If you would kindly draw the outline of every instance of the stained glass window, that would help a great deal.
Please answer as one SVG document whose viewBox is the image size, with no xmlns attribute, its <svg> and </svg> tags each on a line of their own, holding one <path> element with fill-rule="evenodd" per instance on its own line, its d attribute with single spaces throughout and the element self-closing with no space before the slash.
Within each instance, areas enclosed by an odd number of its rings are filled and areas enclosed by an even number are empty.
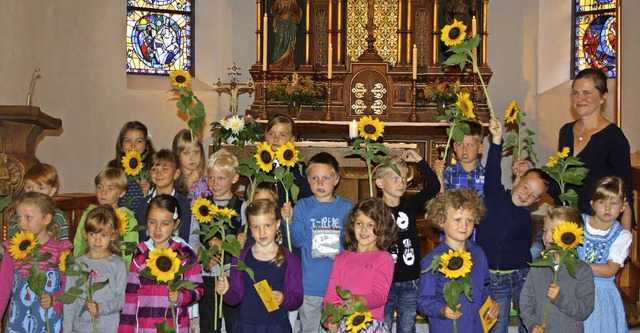
<svg viewBox="0 0 640 333">
<path fill-rule="evenodd" d="M 158 74 L 162 75 L 169 74 L 171 71 L 181 69 L 192 73 L 193 64 L 192 59 L 193 50 L 192 37 L 193 7 L 192 0 L 127 0 L 126 56 L 126 72 L 141 74 Z"/>
<path fill-rule="evenodd" d="M 573 15 L 574 21 L 573 38 L 574 42 L 572 56 L 573 69 L 571 75 L 572 79 L 580 70 L 587 68 L 592 67 L 600 68 L 606 73 L 609 78 L 616 78 L 616 59 L 617 25 L 616 14 L 617 0 L 574 0 L 574 10 Z"/>
</svg>

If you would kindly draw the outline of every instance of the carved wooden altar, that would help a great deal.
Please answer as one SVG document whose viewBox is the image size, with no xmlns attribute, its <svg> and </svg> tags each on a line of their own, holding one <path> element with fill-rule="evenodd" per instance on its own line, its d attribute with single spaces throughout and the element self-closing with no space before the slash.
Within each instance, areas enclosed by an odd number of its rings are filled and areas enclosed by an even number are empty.
<svg viewBox="0 0 640 333">
<path fill-rule="evenodd" d="M 492 74 L 486 58 L 488 0 L 260 0 L 256 0 L 256 61 L 250 71 L 256 86 L 256 99 L 247 112 L 258 118 L 266 119 L 272 113 L 285 112 L 286 106 L 278 103 L 266 92 L 265 86 L 278 82 L 296 72 L 300 75 L 311 76 L 324 91 L 316 105 L 304 106 L 298 120 L 347 120 L 370 114 L 385 121 L 404 122 L 433 122 L 436 116 L 435 104 L 424 99 L 423 87 L 430 82 L 454 82 L 458 79 L 471 93 L 482 120 L 487 120 L 485 97 L 477 77 L 470 66 L 461 71 L 459 67 L 445 67 L 440 65 L 446 58 L 446 48 L 440 40 L 440 29 L 455 19 L 466 22 L 468 35 L 472 33 L 471 22 L 477 22 L 477 32 L 483 37 L 478 52 L 479 65 L 484 81 L 488 83 Z M 294 49 L 288 57 L 276 58 L 283 28 L 277 30 L 281 17 L 297 20 Z M 328 78 L 328 44 L 332 45 L 332 78 Z M 417 61 L 417 79 L 412 78 L 412 64 Z M 417 49 L 417 57 L 413 60 L 412 51 L 414 44 Z M 265 59 L 264 44 L 266 37 L 268 46 Z M 266 32 L 263 24 L 266 16 L 267 24 Z"/>
</svg>

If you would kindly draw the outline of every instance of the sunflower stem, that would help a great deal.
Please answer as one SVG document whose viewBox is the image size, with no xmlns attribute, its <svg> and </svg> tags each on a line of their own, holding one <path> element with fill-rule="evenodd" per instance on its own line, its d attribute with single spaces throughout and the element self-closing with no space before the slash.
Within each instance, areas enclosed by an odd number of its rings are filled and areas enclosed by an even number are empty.
<svg viewBox="0 0 640 333">
<path fill-rule="evenodd" d="M 472 65 L 477 73 L 483 89 L 485 97 L 486 97 L 489 110 L 491 118 L 496 118 L 494 114 L 492 105 L 487 89 L 486 85 L 484 81 L 481 73 L 477 65 L 477 60 L 473 54 L 473 52 L 468 51 L 468 55 L 471 57 L 472 61 L 471 60 Z"/>
<path fill-rule="evenodd" d="M 366 161 L 368 173 L 368 178 L 369 186 L 370 198 L 372 198 L 374 197 L 373 188 L 372 173 L 371 166 L 371 160 L 370 158 L 366 158 Z M 367 144 L 366 146 L 367 154 L 369 150 L 369 146 Z M 367 141 L 369 140 L 368 138 Z"/>
<path fill-rule="evenodd" d="M 454 130 L 456 126 L 456 123 L 454 122 L 451 127 L 450 130 L 450 135 L 449 133 L 447 144 L 446 144 L 444 153 L 443 160 L 445 160 L 445 165 L 446 167 L 446 163 L 448 151 L 452 138 Z M 440 180 L 442 184 L 442 179 L 440 179 Z"/>
<path fill-rule="evenodd" d="M 292 247 L 291 242 L 290 231 L 289 222 L 290 222 L 288 217 L 286 217 L 285 220 L 287 236 L 287 243 L 289 251 L 292 252 Z M 283 186 L 283 187 L 285 190 L 285 203 L 288 203 L 289 201 L 289 191 L 285 186 L 284 182 L 282 182 Z"/>
<path fill-rule="evenodd" d="M 520 116 L 520 120 L 518 123 L 517 143 L 517 148 L 515 152 L 516 160 L 519 160 L 521 156 L 522 135 L 521 131 L 522 127 L 522 119 Z"/>
<path fill-rule="evenodd" d="M 453 322 L 453 332 L 456 333 L 457 333 L 458 329 L 457 331 L 457 320 L 454 319 Z"/>
<path fill-rule="evenodd" d="M 85 278 L 84 281 L 84 286 L 85 284 L 87 298 L 86 301 L 88 302 L 92 302 L 92 297 L 88 283 L 88 278 Z M 93 331 L 95 333 L 97 333 L 97 326 L 95 317 L 92 314 L 91 316 L 92 325 Z"/>
<path fill-rule="evenodd" d="M 170 306 L 172 318 L 172 321 L 177 333 L 178 327 L 176 320 L 175 308 L 173 302 L 170 301 Z"/>
<path fill-rule="evenodd" d="M 45 314 L 45 318 L 47 333 L 50 333 L 49 315 L 49 309 L 47 309 Z"/>
<path fill-rule="evenodd" d="M 221 246 L 220 266 L 221 272 L 220 274 L 221 278 L 223 274 L 227 274 L 225 273 L 224 264 L 224 253 L 225 255 L 224 247 Z M 223 297 L 225 295 L 220 295 L 220 303 L 218 304 L 219 308 L 219 309 L 218 313 L 220 318 L 222 317 L 222 313 Z M 226 239 L 226 233 L 224 228 L 221 228 L 221 232 L 222 240 Z M 216 321 L 217 323 L 217 318 Z"/>
<path fill-rule="evenodd" d="M 548 298 L 545 310 L 541 324 L 542 328 L 545 328 L 548 314 L 550 308 L 551 300 L 552 299 Z M 552 282 L 554 284 L 556 283 L 559 270 L 562 263 L 562 259 L 558 264 L 558 266 L 555 270 Z"/>
</svg>

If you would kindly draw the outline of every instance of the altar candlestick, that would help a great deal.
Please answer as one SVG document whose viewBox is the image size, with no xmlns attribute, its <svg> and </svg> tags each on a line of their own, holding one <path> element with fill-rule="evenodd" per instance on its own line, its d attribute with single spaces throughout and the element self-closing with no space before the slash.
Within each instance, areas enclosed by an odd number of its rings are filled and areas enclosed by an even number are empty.
<svg viewBox="0 0 640 333">
<path fill-rule="evenodd" d="M 268 53 L 267 49 L 268 41 L 268 18 L 266 13 L 264 14 L 263 23 L 263 30 L 262 34 L 263 40 L 263 51 L 262 66 L 262 70 L 266 72 L 268 63 L 267 59 Z"/>
<path fill-rule="evenodd" d="M 472 36 L 470 37 L 475 37 L 477 34 L 477 20 L 475 14 L 472 18 Z M 477 62 L 477 48 L 474 48 L 473 51 L 473 55 L 476 60 L 476 64 Z M 476 73 L 476 71 L 475 67 L 472 67 L 472 72 L 475 73 Z"/>
<path fill-rule="evenodd" d="M 350 123 L 349 124 L 349 136 L 350 138 L 354 138 L 358 137 L 358 125 L 355 119 Z"/>
<path fill-rule="evenodd" d="M 417 56 L 417 48 L 415 44 L 413 45 L 412 62 L 412 79 L 415 80 L 417 79 L 417 63 L 418 65 Z"/>
<path fill-rule="evenodd" d="M 331 42 L 329 45 L 328 52 L 328 72 L 327 77 L 328 79 L 332 79 L 332 66 L 333 62 L 332 57 L 333 50 Z"/>
</svg>

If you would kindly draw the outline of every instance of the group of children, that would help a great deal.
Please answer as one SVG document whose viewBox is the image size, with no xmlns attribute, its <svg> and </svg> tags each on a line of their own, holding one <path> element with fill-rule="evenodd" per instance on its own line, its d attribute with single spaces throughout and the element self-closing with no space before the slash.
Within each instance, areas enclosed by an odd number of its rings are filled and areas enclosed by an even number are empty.
<svg viewBox="0 0 640 333">
<path fill-rule="evenodd" d="M 417 310 L 427 315 L 431 332 L 451 332 L 455 320 L 459 332 L 483 332 L 479 311 L 489 296 L 493 300 L 484 318 L 498 320 L 491 332 L 507 332 L 507 319 L 514 300 L 522 320 L 521 332 L 553 332 L 620 332 L 626 330 L 624 310 L 612 280 L 628 254 L 632 235 L 615 221 L 627 205 L 621 180 L 611 176 L 600 181 L 593 193 L 594 216 L 581 215 L 571 208 L 557 207 L 546 218 L 543 235 L 544 246 L 551 246 L 553 229 L 561 222 L 572 221 L 585 226 L 585 244 L 581 249 L 575 279 L 562 267 L 554 284 L 552 268 L 530 268 L 531 218 L 529 207 L 545 194 L 550 178 L 538 168 L 517 176 L 510 191 L 501 184 L 502 124 L 493 118 L 488 126 L 492 136 L 485 169 L 477 159 L 482 147 L 482 127 L 474 123 L 462 142 L 453 145 L 459 163 L 445 169 L 442 183 L 428 164 L 416 151 L 407 150 L 374 169 L 374 179 L 382 196 L 353 203 L 334 194 L 340 180 L 339 164 L 333 155 L 322 151 L 309 159 L 295 176 L 301 195 L 295 207 L 283 200 L 284 189 L 277 183 L 259 183 L 250 203 L 232 192 L 239 179 L 237 156 L 222 149 L 205 160 L 203 143 L 184 129 L 175 136 L 172 149 L 154 150 L 146 127 L 137 121 L 124 124 L 116 145 L 116 157 L 94 180 L 98 205 L 91 205 L 81 219 L 71 246 L 63 214 L 56 210 L 52 198 L 59 186 L 54 167 L 39 163 L 25 175 L 25 193 L 14 201 L 15 218 L 10 228 L 10 237 L 19 231 L 31 231 L 42 246 L 38 252 L 53 254 L 38 265 L 47 276 L 44 296 L 37 298 L 24 279 L 30 266 L 11 258 L 9 240 L 2 245 L 4 255 L 0 269 L 0 312 L 10 307 L 7 324 L 11 331 L 42 332 L 47 315 L 52 331 L 91 332 L 93 317 L 100 332 L 155 332 L 157 323 L 167 321 L 179 331 L 219 332 L 222 324 L 215 314 L 221 299 L 226 332 L 345 332 L 345 323 L 321 322 L 322 309 L 329 303 L 343 302 L 335 287 L 351 290 L 351 301 L 360 301 L 371 313 L 373 320 L 366 332 L 390 332 L 395 321 L 397 332 L 415 332 Z M 255 273 L 254 279 L 236 267 L 237 258 L 226 258 L 224 268 L 212 257 L 210 272 L 197 263 L 198 253 L 222 245 L 220 237 L 205 241 L 198 233 L 199 224 L 191 214 L 191 202 L 205 197 L 218 207 L 228 207 L 238 212 L 229 229 L 243 246 L 239 259 Z M 447 280 L 442 273 L 423 273 L 435 256 L 451 251 L 464 250 L 472 254 L 472 300 L 462 297 L 455 311 L 444 304 L 443 287 Z M 67 277 L 56 268 L 62 253 L 72 248 L 76 259 L 91 270 L 90 285 L 108 280 L 107 286 L 95 292 L 90 302 L 80 298 L 65 306 L 55 297 L 74 285 L 76 277 Z M 189 267 L 175 279 L 190 281 L 195 288 L 172 291 L 167 284 L 148 279 L 141 272 L 153 265 L 149 255 L 154 249 L 171 249 L 178 253 L 180 265 Z M 421 261 L 416 216 L 426 204 L 429 219 L 443 232 L 442 242 Z M 267 124 L 265 139 L 273 149 L 294 140 L 294 123 L 288 116 L 276 115 Z M 126 175 L 120 161 L 131 149 L 143 156 L 143 170 L 150 174 L 150 181 Z M 267 280 L 279 309 L 268 312 L 253 281 Z M 406 193 L 411 167 L 412 162 L 425 181 L 422 191 L 409 197 Z M 545 328 L 540 325 L 547 300 L 552 301 Z M 123 256 L 128 244 L 138 244 L 134 253 Z M 288 251 L 286 229 L 294 251 Z M 122 226 L 119 215 L 126 216 L 127 226 Z"/>
</svg>

